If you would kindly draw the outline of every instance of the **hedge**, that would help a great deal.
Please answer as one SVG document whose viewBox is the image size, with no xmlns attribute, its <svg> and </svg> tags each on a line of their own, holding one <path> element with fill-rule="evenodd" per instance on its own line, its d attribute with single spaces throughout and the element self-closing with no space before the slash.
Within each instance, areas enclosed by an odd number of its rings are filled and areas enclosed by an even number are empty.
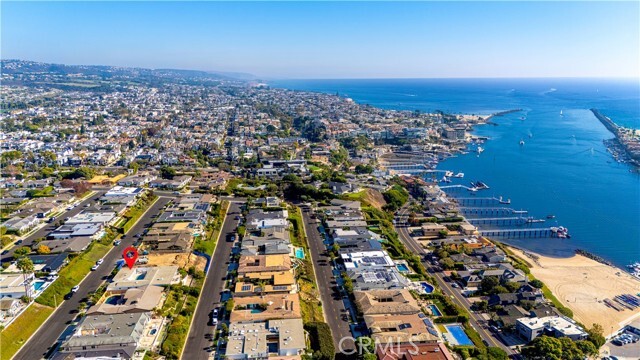
<svg viewBox="0 0 640 360">
<path fill-rule="evenodd" d="M 305 329 L 309 332 L 309 336 L 311 344 L 311 347 L 314 351 L 314 359 L 323 360 L 333 360 L 335 357 L 335 349 L 331 332 L 329 325 L 323 322 L 313 322 L 305 325 Z"/>
</svg>

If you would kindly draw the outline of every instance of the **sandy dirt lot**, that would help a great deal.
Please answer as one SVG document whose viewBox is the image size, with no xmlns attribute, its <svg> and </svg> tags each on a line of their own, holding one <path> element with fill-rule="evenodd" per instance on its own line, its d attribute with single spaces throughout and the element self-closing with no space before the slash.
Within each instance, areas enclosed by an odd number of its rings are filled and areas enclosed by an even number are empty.
<svg viewBox="0 0 640 360">
<path fill-rule="evenodd" d="M 617 268 L 605 265 L 580 255 L 576 255 L 570 258 L 556 258 L 546 257 L 535 254 L 537 260 L 533 260 L 522 251 L 511 248 L 514 253 L 532 265 L 531 271 L 534 276 L 544 282 L 556 297 L 574 312 L 574 318 L 589 327 L 594 323 L 602 325 L 606 335 L 619 329 L 636 318 L 640 317 L 640 307 L 633 310 L 618 311 L 605 305 L 602 300 L 606 298 L 613 299 L 616 295 L 625 294 L 632 294 L 637 295 L 640 291 L 640 282 L 624 271 Z"/>
<path fill-rule="evenodd" d="M 153 265 L 157 266 L 164 265 L 176 265 L 182 268 L 187 269 L 192 266 L 196 266 L 196 269 L 204 271 L 206 260 L 202 257 L 189 253 L 169 253 L 165 254 L 149 254 L 148 257 L 149 261 L 148 265 Z"/>
</svg>

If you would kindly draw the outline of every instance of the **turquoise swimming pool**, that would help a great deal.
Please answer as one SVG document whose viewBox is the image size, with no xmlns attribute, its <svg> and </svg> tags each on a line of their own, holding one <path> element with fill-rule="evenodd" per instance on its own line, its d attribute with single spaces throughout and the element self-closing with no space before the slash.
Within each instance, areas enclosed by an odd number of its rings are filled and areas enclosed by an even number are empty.
<svg viewBox="0 0 640 360">
<path fill-rule="evenodd" d="M 36 281 L 33 283 L 33 287 L 35 291 L 39 291 L 45 283 L 44 281 Z"/>
<path fill-rule="evenodd" d="M 396 266 L 399 272 L 405 273 L 409 272 L 409 268 L 404 264 L 397 264 Z"/>
<path fill-rule="evenodd" d="M 473 343 L 466 334 L 462 326 L 457 324 L 453 324 L 455 325 L 445 325 L 445 327 L 450 335 L 454 338 L 458 345 L 474 345 Z"/>
<path fill-rule="evenodd" d="M 296 248 L 295 250 L 295 254 L 296 258 L 303 259 L 305 258 L 305 254 L 303 249 L 301 248 Z"/>
<path fill-rule="evenodd" d="M 429 308 L 434 316 L 442 316 L 442 314 L 438 307 L 435 305 L 430 303 Z"/>
</svg>

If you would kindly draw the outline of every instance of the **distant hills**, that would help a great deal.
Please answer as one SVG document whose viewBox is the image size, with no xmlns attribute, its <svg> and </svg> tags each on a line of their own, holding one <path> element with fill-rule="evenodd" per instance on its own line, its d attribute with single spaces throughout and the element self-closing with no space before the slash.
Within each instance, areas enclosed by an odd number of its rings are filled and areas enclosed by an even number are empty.
<svg viewBox="0 0 640 360">
<path fill-rule="evenodd" d="M 42 75 L 46 74 L 64 76 L 75 75 L 81 75 L 89 77 L 95 77 L 105 80 L 116 78 L 178 79 L 223 80 L 250 81 L 259 79 L 255 76 L 247 73 L 224 72 L 191 70 L 169 69 L 155 69 L 94 65 L 74 65 L 54 64 L 12 59 L 1 60 L 1 70 L 3 74 L 14 75 L 27 74 L 38 75 Z"/>
</svg>

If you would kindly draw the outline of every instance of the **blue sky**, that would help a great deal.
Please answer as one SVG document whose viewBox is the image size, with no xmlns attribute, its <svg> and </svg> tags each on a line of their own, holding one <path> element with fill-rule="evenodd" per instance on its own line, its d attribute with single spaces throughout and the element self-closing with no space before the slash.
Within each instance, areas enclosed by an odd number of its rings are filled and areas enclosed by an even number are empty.
<svg viewBox="0 0 640 360">
<path fill-rule="evenodd" d="M 193 2 L 187 3 L 158 2 L 11 2 L 1 1 L 1 54 L 3 59 L 14 58 L 69 64 L 91 64 L 246 72 L 267 78 L 409 78 L 432 77 L 640 77 L 640 2 L 619 3 L 579 2 L 444 2 L 374 3 L 306 2 L 248 3 Z"/>
</svg>

